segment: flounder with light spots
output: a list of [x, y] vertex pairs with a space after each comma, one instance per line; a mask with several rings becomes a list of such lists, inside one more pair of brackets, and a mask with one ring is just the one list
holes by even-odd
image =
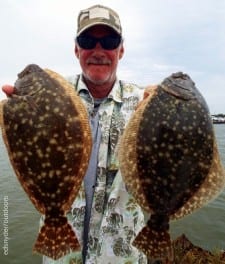
[[86, 109], [72, 86], [58, 74], [50, 70], [43, 70], [38, 66], [33, 64], [28, 66], [18, 75], [18, 79], [15, 84], [15, 90], [11, 97], [7, 100], [2, 101], [0, 111], [0, 122], [2, 129], [3, 138], [6, 145], [11, 162], [19, 181], [27, 194], [39, 212], [45, 215], [45, 220], [39, 234], [33, 250], [56, 260], [69, 252], [78, 250], [80, 246], [75, 234], [72, 228], [67, 221], [66, 214], [70, 208], [77, 194], [86, 171], [89, 160], [91, 147], [91, 134]]
[[159, 85], [148, 91], [149, 95], [139, 106], [127, 125], [120, 143], [119, 157], [122, 175], [128, 189], [143, 209], [152, 215], [145, 226], [133, 241], [133, 245], [140, 249], [151, 259], [167, 259], [168, 263], [173, 263], [173, 252], [169, 232], [169, 220], [182, 217], [192, 212], [212, 199], [224, 188], [225, 180], [225, 174], [219, 156], [212, 123], [208, 108], [203, 98], [188, 75], [181, 73], [176, 73], [167, 78]]

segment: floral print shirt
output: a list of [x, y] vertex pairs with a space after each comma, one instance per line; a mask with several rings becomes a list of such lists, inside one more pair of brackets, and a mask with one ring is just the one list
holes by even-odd
[[[143, 97], [144, 89], [133, 84], [127, 83], [117, 80], [106, 100], [103, 101], [98, 110], [99, 118], [99, 124], [101, 131], [101, 138], [98, 157], [98, 162], [95, 188], [94, 192], [88, 239], [88, 248], [85, 264], [147, 264], [147, 259], [145, 255], [132, 245], [132, 241], [144, 225], [144, 216], [142, 210], [132, 197], [127, 191], [126, 187], [122, 179], [117, 158], [117, 152], [119, 139], [127, 123], [138, 103]], [[69, 213], [68, 214], [68, 219], [73, 227], [80, 243], [82, 248], [83, 229], [85, 210], [85, 196], [84, 185], [82, 185]], [[94, 108], [94, 101], [80, 75], [69, 80], [74, 86], [87, 108], [89, 115], [93, 114]], [[56, 261], [43, 256], [43, 264], [82, 264], [82, 252], [72, 252]]]

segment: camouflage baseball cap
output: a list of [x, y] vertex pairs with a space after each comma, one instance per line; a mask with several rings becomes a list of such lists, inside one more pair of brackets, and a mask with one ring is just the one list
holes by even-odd
[[83, 10], [81, 10], [78, 16], [77, 27], [77, 36], [78, 36], [87, 29], [95, 25], [104, 25], [108, 26], [114, 30], [120, 35], [122, 35], [122, 30], [120, 20], [118, 15], [115, 11], [110, 8], [100, 5], [94, 5], [87, 9]]

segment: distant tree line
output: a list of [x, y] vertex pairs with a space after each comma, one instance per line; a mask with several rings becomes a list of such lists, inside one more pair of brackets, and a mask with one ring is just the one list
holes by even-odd
[[213, 114], [212, 116], [216, 117], [220, 117], [225, 118], [225, 114], [219, 113], [221, 114]]

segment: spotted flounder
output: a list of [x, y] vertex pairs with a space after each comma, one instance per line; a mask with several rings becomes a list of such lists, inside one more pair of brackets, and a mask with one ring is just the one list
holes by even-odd
[[169, 232], [169, 220], [182, 217], [192, 212], [212, 199], [224, 188], [225, 180], [225, 173], [219, 156], [212, 123], [206, 102], [188, 75], [179, 72], [171, 75], [160, 84], [149, 91], [149, 96], [141, 103], [132, 117], [125, 130], [120, 143], [119, 156], [121, 172], [128, 189], [143, 209], [152, 215], [145, 226], [133, 241], [133, 245], [140, 249], [151, 259], [166, 259], [172, 262], [174, 257]]
[[77, 194], [88, 165], [91, 147], [91, 134], [86, 109], [72, 86], [62, 77], [56, 73], [50, 70], [43, 70], [38, 65], [31, 64], [26, 67], [18, 76], [15, 86], [14, 94], [7, 100], [2, 101], [1, 108], [1, 123], [3, 138], [6, 145], [11, 163], [19, 181], [23, 188], [38, 211], [45, 215], [45, 219], [44, 224], [41, 229], [33, 249], [34, 251], [54, 259], [58, 259], [71, 251], [75, 251], [79, 249], [79, 243], [73, 230], [67, 220], [66, 214], [70, 208]]

